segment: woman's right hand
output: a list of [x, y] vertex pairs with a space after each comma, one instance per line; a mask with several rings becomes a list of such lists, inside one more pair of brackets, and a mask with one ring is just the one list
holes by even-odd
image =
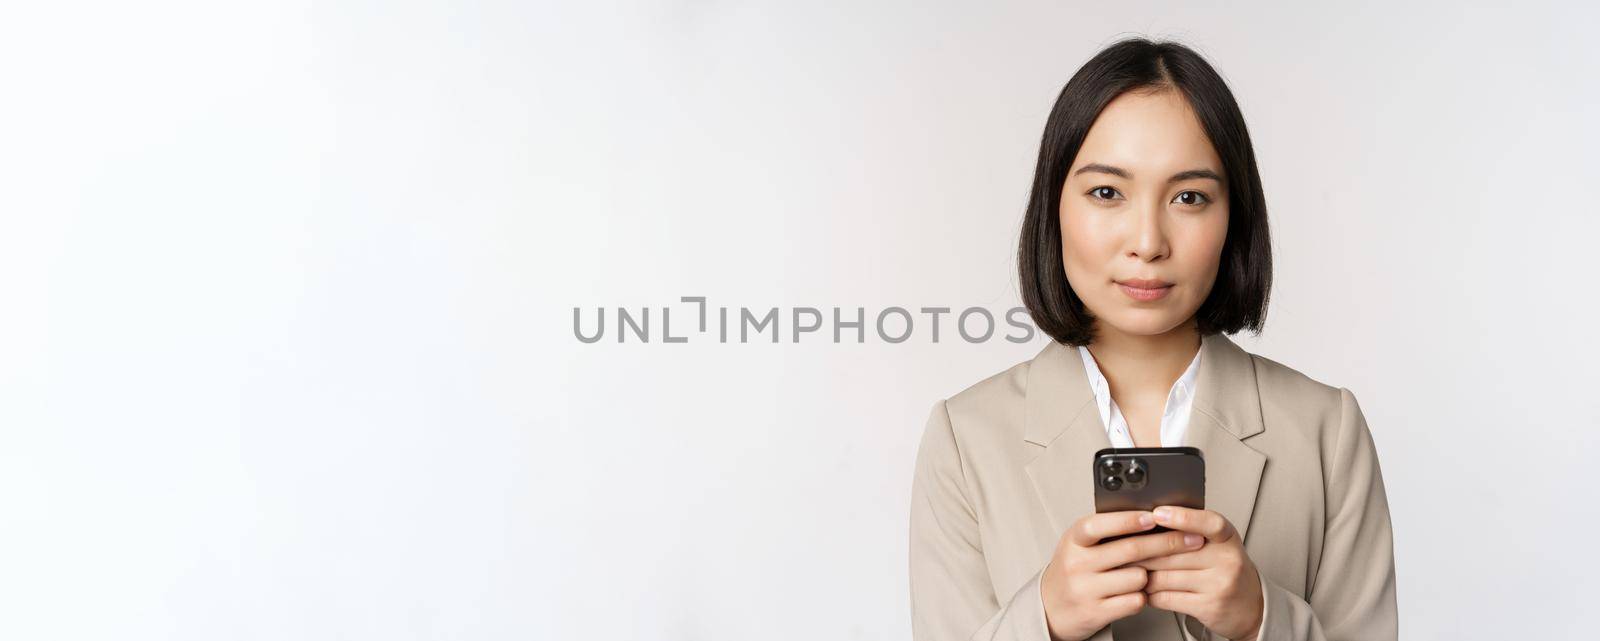
[[1145, 605], [1146, 569], [1128, 564], [1166, 555], [1198, 549], [1204, 542], [1204, 537], [1175, 530], [1134, 536], [1104, 543], [1100, 539], [1152, 529], [1155, 524], [1151, 511], [1124, 511], [1090, 514], [1080, 519], [1064, 532], [1041, 578], [1041, 588], [1048, 628], [1054, 641], [1082, 641], [1113, 621], [1135, 614]]

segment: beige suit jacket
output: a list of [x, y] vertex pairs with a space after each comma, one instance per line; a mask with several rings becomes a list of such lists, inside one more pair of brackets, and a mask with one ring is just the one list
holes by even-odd
[[[1243, 537], [1245, 549], [1260, 573], [1265, 600], [1260, 640], [1381, 640], [1397, 638], [1397, 606], [1390, 517], [1375, 446], [1357, 401], [1349, 390], [1320, 383], [1280, 363], [1246, 352], [1222, 334], [1205, 336], [1186, 444], [1201, 449], [1206, 463], [1206, 506], [1227, 518]], [[1094, 451], [1111, 446], [1080, 358], [1068, 347], [1053, 341], [1034, 358], [981, 381], [933, 406], [916, 459], [910, 515], [910, 591], [914, 641], [968, 640], [1049, 641], [1039, 579], [1065, 529], [1094, 510], [1091, 462]], [[1097, 641], [1217, 639], [1190, 617], [1147, 606], [1137, 614], [1105, 626], [1091, 638]]]

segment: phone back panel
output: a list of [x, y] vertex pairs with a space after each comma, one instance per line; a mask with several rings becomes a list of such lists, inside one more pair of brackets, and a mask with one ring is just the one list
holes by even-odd
[[[1149, 510], [1161, 505], [1173, 505], [1204, 510], [1205, 482], [1205, 468], [1202, 453], [1194, 447], [1160, 447], [1156, 448], [1107, 448], [1096, 452], [1091, 470], [1095, 491], [1095, 508], [1097, 513], [1133, 510]], [[1165, 531], [1165, 527], [1158, 526], [1140, 534]], [[1107, 542], [1130, 535], [1104, 538]], [[1118, 479], [1111, 483], [1106, 476], [1114, 476]], [[1142, 474], [1133, 473], [1135, 469], [1142, 469]]]

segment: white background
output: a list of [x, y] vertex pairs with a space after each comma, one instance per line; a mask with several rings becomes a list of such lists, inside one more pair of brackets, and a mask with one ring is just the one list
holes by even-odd
[[1597, 62], [1594, 6], [1281, 8], [1160, 3], [687, 3], [542, 5], [457, 2], [9, 3], [0, 14], [0, 634], [9, 639], [907, 639], [907, 536], [911, 463], [931, 403], [1036, 353], [1042, 345], [940, 340], [723, 344], [701, 335], [685, 344], [578, 342], [571, 309], [675, 306], [689, 328], [682, 295], [736, 308], [982, 306], [999, 311], [1016, 304], [1013, 247], [1045, 117], [1062, 83], [1098, 49], [1125, 34], [1177, 37], [1209, 56], [1233, 86], [1251, 128], [1269, 201], [1277, 271], [1266, 333], [1234, 337], [1244, 348], [1356, 393], [1375, 435], [1392, 506], [1404, 638], [1582, 638], [1596, 600], [1596, 402]]

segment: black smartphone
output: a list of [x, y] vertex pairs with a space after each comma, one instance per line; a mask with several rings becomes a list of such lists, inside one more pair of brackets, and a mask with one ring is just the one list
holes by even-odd
[[[1102, 448], [1094, 456], [1093, 467], [1096, 513], [1135, 510], [1149, 510], [1161, 505], [1173, 505], [1204, 510], [1205, 482], [1205, 467], [1201, 451], [1193, 447]], [[1167, 531], [1166, 527], [1158, 525], [1150, 530], [1104, 538], [1101, 543], [1136, 535]]]

